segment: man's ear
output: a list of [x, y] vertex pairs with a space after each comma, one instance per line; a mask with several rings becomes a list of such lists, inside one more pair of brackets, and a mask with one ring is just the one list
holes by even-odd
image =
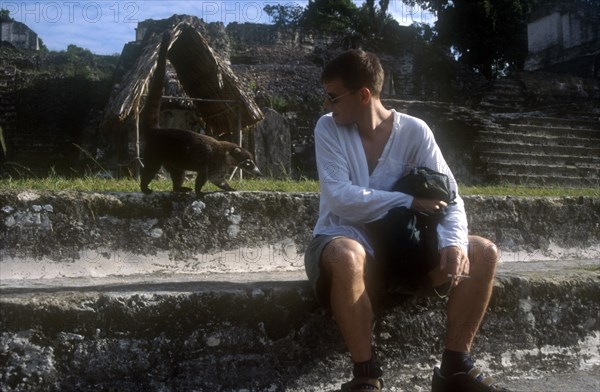
[[361, 99], [361, 103], [366, 104], [370, 102], [372, 98], [372, 96], [371, 91], [366, 87], [364, 87], [360, 89], [359, 92]]

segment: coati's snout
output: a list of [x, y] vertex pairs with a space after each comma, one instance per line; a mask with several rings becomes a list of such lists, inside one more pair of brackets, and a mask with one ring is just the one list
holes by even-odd
[[258, 177], [262, 177], [262, 174], [258, 168], [255, 164], [250, 158], [239, 163], [237, 166], [242, 169]]
[[262, 177], [262, 174], [254, 162], [251, 154], [247, 151], [238, 147], [231, 152], [232, 157], [235, 161], [235, 165], [241, 169], [258, 177]]

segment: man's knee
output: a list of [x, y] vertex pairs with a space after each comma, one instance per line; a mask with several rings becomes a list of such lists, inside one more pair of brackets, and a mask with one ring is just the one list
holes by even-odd
[[473, 264], [477, 265], [478, 268], [489, 271], [495, 271], [499, 258], [499, 252], [497, 246], [491, 241], [482, 237], [470, 236], [469, 239], [469, 258]]
[[366, 253], [363, 247], [356, 241], [346, 238], [338, 238], [331, 241], [324, 250], [321, 257], [321, 262], [324, 268], [330, 272], [334, 277], [338, 275], [363, 275], [365, 269]]

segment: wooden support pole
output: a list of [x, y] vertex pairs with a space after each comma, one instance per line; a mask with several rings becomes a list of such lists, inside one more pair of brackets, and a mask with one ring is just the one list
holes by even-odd
[[[241, 104], [238, 103], [238, 136], [238, 146], [243, 147], [242, 143], [243, 143], [242, 122], [242, 109]], [[242, 170], [239, 170], [239, 179], [241, 180], [243, 179], [243, 175]]]

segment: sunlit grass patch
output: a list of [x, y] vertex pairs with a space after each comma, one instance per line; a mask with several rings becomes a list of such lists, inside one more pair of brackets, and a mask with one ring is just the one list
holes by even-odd
[[[0, 189], [11, 190], [50, 190], [54, 191], [69, 190], [96, 192], [140, 192], [139, 181], [132, 178], [115, 179], [90, 176], [89, 177], [69, 178], [57, 176], [49, 176], [42, 178], [20, 179], [0, 179]], [[600, 197], [600, 188], [539, 187], [513, 186], [508, 185], [498, 186], [459, 186], [460, 195], [503, 196], [526, 197], [558, 197], [571, 196]], [[317, 180], [308, 179], [294, 180], [274, 179], [265, 178], [261, 179], [245, 179], [228, 181], [235, 190], [246, 191], [295, 192], [319, 192], [319, 184]], [[149, 186], [152, 190], [162, 192], [168, 192], [172, 190], [172, 184], [170, 179], [154, 179]], [[218, 190], [217, 186], [207, 183], [203, 188], [204, 193]], [[194, 189], [194, 180], [187, 180], [184, 185], [190, 188]]]
[[459, 186], [459, 192], [463, 195], [500, 196], [531, 197], [552, 197], [577, 196], [600, 197], [600, 188], [582, 188], [560, 187], [537, 187], [515, 186], [504, 185], [502, 186]]
[[[131, 178], [114, 179], [110, 178], [92, 177], [69, 178], [57, 176], [26, 179], [0, 179], [0, 189], [9, 190], [44, 190], [59, 191], [68, 190], [98, 192], [140, 192], [139, 181]], [[231, 180], [229, 183], [234, 189], [242, 191], [266, 191], [289, 192], [318, 192], [319, 188], [318, 181], [312, 180], [300, 180], [294, 181], [288, 180], [264, 179]], [[154, 179], [150, 185], [151, 190], [163, 192], [172, 190], [172, 182], [168, 179]], [[203, 191], [208, 192], [218, 190], [216, 186], [208, 183], [203, 187]], [[194, 181], [187, 180], [183, 185], [194, 189]]]

